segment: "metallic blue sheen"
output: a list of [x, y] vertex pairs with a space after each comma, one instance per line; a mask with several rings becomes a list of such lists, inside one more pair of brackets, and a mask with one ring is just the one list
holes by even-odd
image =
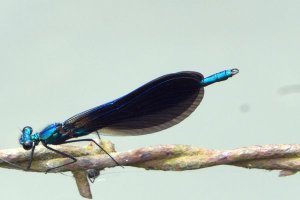
[[236, 69], [228, 69], [230, 70], [225, 70], [221, 72], [219, 72], [203, 79], [201, 80], [200, 85], [204, 87], [214, 83], [226, 80], [230, 77], [231, 77], [237, 73], [238, 73], [238, 70]]
[[[41, 131], [32, 135], [32, 127], [24, 127], [23, 132], [19, 140], [20, 144], [29, 146], [33, 142], [37, 145], [40, 141], [44, 144], [63, 144], [67, 140], [73, 138], [80, 137], [104, 128], [111, 128], [114, 132], [110, 135], [141, 135], [159, 131], [172, 126], [186, 118], [200, 103], [204, 94], [203, 87], [207, 86], [214, 83], [225, 80], [238, 73], [238, 69], [229, 69], [212, 75], [208, 77], [204, 78], [201, 73], [189, 71], [170, 74], [160, 77], [148, 83], [128, 94], [117, 99], [78, 114], [61, 123], [54, 123], [49, 125]], [[192, 104], [193, 109], [189, 110]]]
[[31, 135], [32, 142], [33, 140], [35, 143], [39, 143], [40, 139], [39, 133], [35, 133]]
[[47, 144], [61, 144], [66, 140], [71, 138], [69, 137], [73, 137], [69, 134], [67, 134], [63, 131], [62, 124], [60, 123], [54, 123], [49, 125], [40, 132], [36, 134], [38, 134], [38, 138], [41, 142], [42, 141]]
[[31, 136], [32, 130], [30, 127], [24, 127], [23, 131], [22, 131], [23, 133], [19, 139], [19, 143], [22, 145], [26, 142], [32, 142]]
[[35, 147], [40, 142], [48, 149], [60, 154], [73, 160], [72, 162], [63, 165], [48, 169], [47, 171], [76, 162], [76, 158], [72, 156], [48, 146], [49, 144], [56, 145], [81, 141], [92, 141], [108, 155], [119, 165], [121, 165], [92, 139], [82, 139], [70, 140], [70, 139], [84, 136], [99, 130], [101, 133], [109, 135], [140, 135], [154, 133], [171, 127], [179, 123], [189, 116], [198, 106], [202, 101], [204, 94], [204, 87], [217, 82], [225, 80], [239, 72], [238, 69], [230, 69], [215, 74], [206, 78], [199, 72], [187, 71], [164, 75], [147, 83], [133, 91], [115, 100], [80, 113], [68, 119], [62, 123], [52, 123], [39, 132], [33, 133], [32, 128], [28, 126], [24, 127], [19, 142], [25, 150], [31, 150], [31, 156], [27, 169], [31, 169], [30, 168]]
[[39, 138], [42, 140], [46, 140], [50, 137], [57, 132], [57, 128], [62, 124], [56, 123], [54, 123], [47, 126], [47, 127], [42, 130], [39, 134]]

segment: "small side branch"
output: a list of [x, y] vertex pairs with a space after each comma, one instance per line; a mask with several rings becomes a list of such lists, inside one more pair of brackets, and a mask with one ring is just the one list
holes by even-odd
[[85, 171], [72, 171], [73, 175], [76, 181], [76, 182], [80, 195], [86, 198], [91, 199], [92, 199], [92, 195], [89, 184], [87, 177], [87, 172]]
[[[229, 165], [247, 168], [253, 168], [271, 170], [281, 170], [280, 176], [286, 176], [294, 174], [300, 170], [300, 145], [295, 144], [291, 145], [268, 145], [244, 147], [232, 150], [214, 150], [184, 145], [160, 145], [149, 147], [145, 147], [134, 150], [122, 152], [115, 152], [112, 142], [102, 140], [101, 144], [122, 166], [132, 166], [142, 168], [149, 170], [178, 171], [191, 170], [198, 169], [220, 165]], [[86, 176], [86, 170], [91, 169], [96, 169], [101, 170], [105, 168], [115, 167], [116, 163], [111, 160], [106, 154], [102, 154], [99, 149], [90, 144], [85, 147], [66, 145], [52, 146], [59, 150], [75, 156], [78, 160], [76, 163], [63, 167], [59, 168], [51, 173], [60, 172], [71, 171], [74, 175], [81, 195], [87, 198], [92, 198], [88, 182]], [[31, 171], [36, 172], [44, 172], [49, 168], [64, 164], [69, 160], [46, 150], [45, 148], [39, 147], [36, 151]], [[0, 167], [15, 169], [20, 170], [20, 168], [6, 163], [7, 162], [13, 163], [24, 169], [28, 161], [29, 153], [21, 149], [9, 149], [0, 151]]]

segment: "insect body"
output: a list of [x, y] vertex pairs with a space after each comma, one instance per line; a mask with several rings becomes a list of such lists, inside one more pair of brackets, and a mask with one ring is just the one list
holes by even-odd
[[100, 170], [94, 169], [89, 169], [85, 172], [87, 172], [87, 178], [91, 181], [89, 182], [94, 183], [98, 176], [99, 178], [100, 174]]
[[98, 130], [105, 135], [140, 135], [152, 133], [166, 129], [180, 122], [189, 116], [201, 102], [204, 95], [204, 87], [216, 82], [225, 80], [238, 73], [238, 69], [229, 69], [205, 78], [199, 72], [187, 71], [170, 74], [160, 77], [146, 84], [126, 95], [113, 101], [109, 102], [78, 114], [68, 119], [62, 123], [55, 123], [51, 124], [39, 132], [34, 133], [31, 127], [27, 126], [23, 128], [19, 142], [25, 150], [31, 150], [31, 154], [27, 170], [30, 169], [35, 147], [40, 142], [48, 149], [71, 159], [72, 161], [63, 165], [48, 169], [47, 172], [56, 168], [76, 162], [76, 158], [72, 156], [48, 146], [49, 144], [56, 145], [84, 141], [92, 141], [118, 164], [120, 164], [113, 158], [99, 145], [93, 139], [72, 139], [87, 135]]

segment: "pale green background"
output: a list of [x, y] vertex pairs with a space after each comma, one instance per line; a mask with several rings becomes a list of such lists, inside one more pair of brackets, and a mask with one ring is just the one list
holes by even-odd
[[[19, 128], [29, 124], [37, 131], [52, 122], [60, 122], [79, 112], [121, 96], [148, 81], [161, 75], [182, 70], [195, 70], [207, 75], [232, 67], [237, 67], [241, 70], [239, 75], [227, 81], [206, 88], [206, 94], [199, 108], [184, 122], [163, 132], [139, 137], [105, 137], [114, 141], [118, 150], [127, 150], [155, 144], [189, 144], [207, 148], [228, 149], [257, 144], [284, 143], [299, 143], [300, 137], [299, 110], [300, 92], [282, 96], [277, 92], [282, 86], [300, 84], [300, 1], [218, 1], [214, 0], [150, 1], [139, 0], [133, 1], [40, 1], [0, 1], [0, 90], [1, 148], [11, 148], [18, 147]], [[148, 200], [161, 199], [186, 200], [281, 199], [295, 198], [299, 197], [300, 175], [283, 178], [278, 178], [278, 172], [259, 171], [226, 166], [220, 166], [199, 170], [180, 172], [166, 172], [125, 169], [106, 170], [103, 176], [106, 182], [100, 181], [92, 186], [94, 198], [104, 200], [109, 199]], [[66, 200], [81, 199], [72, 178], [58, 174], [39, 174], [0, 169], [1, 199], [42, 199], [47, 200], [62, 199]], [[118, 173], [108, 174], [113, 171]]]

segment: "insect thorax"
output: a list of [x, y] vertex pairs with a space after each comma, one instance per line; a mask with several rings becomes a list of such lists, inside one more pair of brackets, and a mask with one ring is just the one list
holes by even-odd
[[46, 144], [60, 144], [64, 142], [65, 140], [69, 138], [69, 135], [64, 133], [61, 123], [54, 123], [52, 124], [51, 124], [45, 128], [39, 133], [39, 137], [40, 141], [41, 141]]

